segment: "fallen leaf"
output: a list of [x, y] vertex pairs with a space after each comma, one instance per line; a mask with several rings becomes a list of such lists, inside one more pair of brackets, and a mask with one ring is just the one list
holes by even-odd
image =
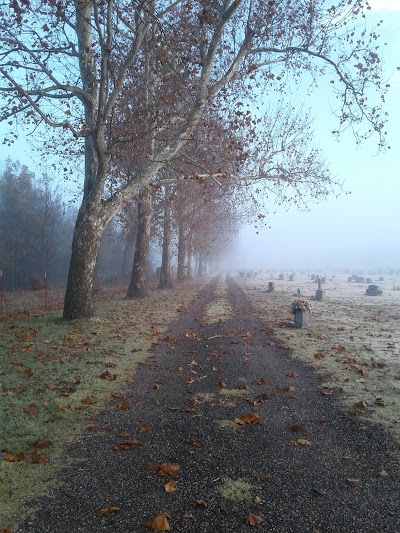
[[276, 396], [280, 396], [282, 394], [282, 390], [278, 388], [274, 388], [274, 395]]
[[388, 474], [382, 467], [381, 470], [378, 472], [378, 476], [384, 478], [388, 476]]
[[295, 393], [296, 392], [296, 388], [292, 386], [288, 386], [287, 388], [286, 386], [286, 391], [291, 393]]
[[327, 387], [323, 387], [321, 390], [321, 394], [324, 395], [332, 395], [333, 391], [333, 389]]
[[165, 491], [168, 493], [174, 492], [176, 489], [176, 481], [174, 480], [170, 480], [172, 481], [167, 482], [164, 486]]
[[304, 427], [302, 423], [295, 423], [290, 426], [292, 431], [294, 432], [298, 432], [302, 431]]
[[23, 370], [23, 374], [24, 372], [25, 377], [31, 377], [33, 374], [33, 372], [31, 368], [27, 367], [26, 366]]
[[163, 514], [158, 514], [144, 521], [143, 525], [157, 532], [170, 531], [170, 526], [168, 520], [169, 517], [170, 519], [170, 515], [166, 513], [161, 513]]
[[129, 432], [123, 431], [121, 432], [120, 432], [116, 435], [119, 437], [125, 437], [129, 436]]
[[206, 502], [202, 499], [197, 499], [199, 500], [195, 500], [192, 505], [196, 508], [207, 508], [208, 506]]
[[267, 393], [266, 395], [265, 393], [255, 397], [254, 399], [248, 399], [247, 401], [253, 405], [254, 406], [262, 403], [268, 399]]
[[266, 384], [266, 380], [263, 378], [261, 378], [255, 381], [253, 382], [258, 385], [262, 385]]
[[261, 523], [262, 521], [261, 517], [252, 513], [249, 512], [246, 518], [246, 524], [250, 526], [255, 526]]
[[260, 415], [253, 413], [245, 413], [241, 418], [237, 418], [233, 421], [238, 424], [240, 425], [249, 424], [254, 424], [254, 425], [259, 423], [261, 419]]
[[81, 403], [84, 405], [92, 405], [96, 402], [95, 401], [92, 396], [86, 396], [82, 401]]
[[38, 410], [38, 406], [35, 404], [29, 404], [31, 405], [21, 408], [21, 411], [27, 414], [32, 415], [36, 414]]
[[264, 501], [258, 496], [254, 496], [252, 502], [253, 500], [253, 504], [258, 505], [259, 505]]
[[325, 416], [321, 415], [319, 418], [319, 423], [325, 423], [326, 421], [326, 420]]
[[108, 362], [106, 362], [105, 365], [106, 368], [113, 368], [117, 367], [117, 363], [110, 361]]
[[144, 423], [140, 425], [139, 428], [141, 432], [144, 432], [148, 430], [149, 429], [149, 425]]
[[104, 426], [98, 425], [93, 425], [95, 426], [90, 426], [86, 427], [86, 430], [90, 432], [96, 432], [104, 428], [102, 427]]
[[127, 401], [123, 401], [125, 402], [120, 402], [116, 404], [116, 409], [119, 410], [125, 410], [130, 408], [130, 403]]
[[312, 445], [312, 441], [304, 438], [299, 438], [294, 441], [290, 441], [289, 444], [290, 446], [307, 445]]
[[294, 372], [289, 372], [287, 375], [289, 376], [287, 377], [294, 378], [299, 376], [299, 374]]
[[222, 389], [226, 388], [226, 385], [224, 381], [223, 382], [223, 378], [220, 378], [218, 384], [218, 386]]
[[316, 359], [324, 359], [325, 357], [324, 353], [320, 351], [316, 351], [318, 352], [314, 353], [313, 357]]
[[112, 381], [116, 380], [117, 376], [115, 374], [111, 374], [109, 371], [105, 371], [99, 376], [101, 380], [102, 379], [108, 381]]
[[116, 512], [120, 510], [120, 507], [112, 506], [113, 507], [108, 507], [100, 509], [99, 513], [102, 515], [103, 515], [107, 516]]
[[376, 397], [374, 404], [378, 406], [385, 406], [385, 404], [383, 398], [378, 397], [377, 399]]
[[38, 453], [37, 456], [36, 454], [35, 456], [33, 451], [32, 458], [32, 462], [38, 464], [44, 464], [49, 462], [49, 459], [46, 457]]
[[38, 440], [36, 441], [31, 443], [30, 445], [35, 447], [42, 448], [48, 448], [52, 446], [52, 442], [49, 440]]
[[141, 446], [141, 442], [137, 439], [131, 439], [124, 441], [116, 445], [112, 446], [113, 451], [122, 451], [134, 448]]
[[352, 486], [356, 486], [360, 485], [360, 479], [347, 479], [346, 481], [348, 485]]
[[146, 470], [151, 471], [157, 472], [159, 476], [170, 476], [175, 477], [179, 475], [180, 469], [180, 465], [175, 463], [164, 463], [162, 464], [151, 464], [146, 466]]
[[19, 462], [25, 460], [27, 456], [26, 455], [25, 453], [21, 452], [19, 453], [14, 454], [12, 453], [6, 453], [3, 455], [3, 459], [6, 461], [11, 462]]
[[185, 440], [186, 443], [190, 444], [195, 447], [200, 447], [201, 445], [201, 439], [197, 438], [190, 438]]

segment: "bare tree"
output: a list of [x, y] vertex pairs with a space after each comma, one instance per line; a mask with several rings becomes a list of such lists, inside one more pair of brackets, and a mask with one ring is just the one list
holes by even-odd
[[[64, 319], [93, 316], [92, 289], [93, 275], [100, 238], [107, 223], [117, 211], [155, 177], [158, 171], [174, 158], [191, 138], [205, 110], [210, 107], [220, 108], [238, 127], [251, 127], [251, 117], [238, 105], [255, 93], [254, 88], [263, 86], [263, 93], [274, 90], [285, 92], [285, 72], [291, 72], [300, 79], [305, 71], [318, 78], [323, 71], [331, 72], [340, 102], [339, 127], [353, 126], [357, 140], [376, 131], [383, 144], [384, 124], [382, 101], [385, 89], [381, 82], [380, 59], [375, 33], [355, 27], [367, 8], [366, 0], [270, 0], [223, 0], [219, 1], [147, 0], [142, 1], [112, 0], [102, 3], [92, 0], [78, 0], [63, 3], [44, 0], [15, 1], [0, 10], [0, 87], [4, 100], [0, 113], [0, 119], [14, 123], [21, 121], [37, 132], [44, 126], [60, 132], [59, 147], [71, 140], [68, 150], [83, 151], [85, 160], [83, 198], [76, 222], [64, 310]], [[154, 120], [145, 130], [133, 121], [135, 117], [146, 116], [149, 110], [131, 109], [125, 97], [136, 87], [141, 91], [148, 85], [143, 50], [150, 45], [154, 52], [155, 104], [151, 110]], [[139, 171], [123, 177], [113, 188], [108, 187], [112, 159], [122, 144], [141, 148]], [[370, 107], [365, 94], [372, 89], [377, 96]], [[154, 31], [155, 39], [145, 39], [150, 31]], [[10, 134], [4, 142], [13, 142]]]

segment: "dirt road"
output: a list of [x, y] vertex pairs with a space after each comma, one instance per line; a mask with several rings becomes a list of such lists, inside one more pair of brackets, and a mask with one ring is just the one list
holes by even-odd
[[389, 435], [360, 419], [345, 417], [337, 402], [335, 391], [321, 388], [321, 377], [310, 367], [296, 360], [269, 335], [268, 326], [252, 313], [243, 294], [232, 279], [214, 278], [193, 302], [190, 312], [153, 346], [153, 353], [134, 377], [134, 381], [124, 396], [116, 398], [93, 423], [95, 431], [82, 430], [82, 438], [67, 454], [77, 461], [62, 472], [59, 488], [34, 504], [38, 511], [16, 529], [21, 533], [98, 533], [137, 533], [166, 530], [195, 533], [241, 533], [254, 527], [261, 531], [281, 533], [400, 533], [400, 494], [399, 449]]

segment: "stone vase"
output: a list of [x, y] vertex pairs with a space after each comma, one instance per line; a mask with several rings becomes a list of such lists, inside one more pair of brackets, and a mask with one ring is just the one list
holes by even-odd
[[299, 310], [297, 310], [293, 313], [294, 317], [294, 325], [299, 328], [306, 327], [309, 325], [309, 315], [310, 315], [309, 311]]

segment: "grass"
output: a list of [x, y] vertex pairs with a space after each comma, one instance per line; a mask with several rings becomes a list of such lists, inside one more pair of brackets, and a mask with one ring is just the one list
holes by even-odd
[[224, 498], [230, 501], [238, 503], [241, 502], [251, 502], [252, 498], [251, 493], [252, 485], [241, 479], [234, 480], [229, 478], [225, 478], [222, 485], [217, 489], [217, 493]]
[[62, 322], [60, 312], [44, 315], [20, 314], [3, 318], [0, 327], [0, 527], [10, 527], [18, 522], [26, 511], [25, 503], [32, 497], [48, 491], [56, 474], [65, 466], [65, 447], [77, 440], [83, 429], [92, 424], [96, 413], [105, 407], [112, 394], [123, 392], [132, 379], [137, 364], [147, 357], [149, 347], [192, 299], [199, 289], [199, 285], [185, 286], [185, 291], [169, 290], [151, 292], [150, 299], [143, 301], [123, 301], [123, 294], [119, 294], [109, 301], [102, 301], [98, 306], [96, 319]]

